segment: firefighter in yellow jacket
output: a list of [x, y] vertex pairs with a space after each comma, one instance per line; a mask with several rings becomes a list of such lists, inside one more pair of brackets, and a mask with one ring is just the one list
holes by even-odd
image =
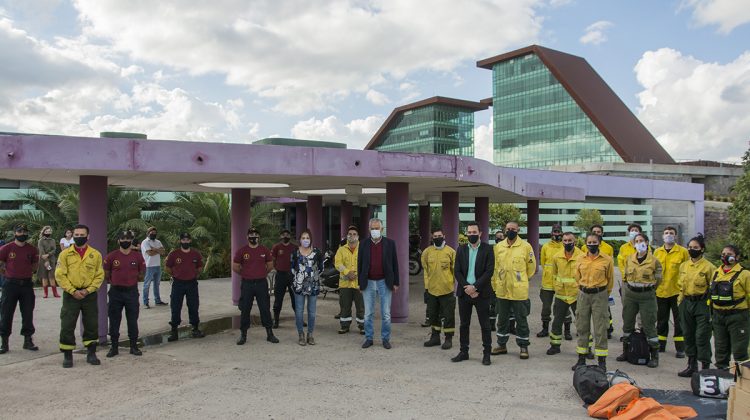
[[454, 270], [456, 251], [446, 244], [442, 229], [437, 229], [432, 232], [432, 245], [423, 251], [421, 258], [424, 274], [425, 289], [427, 293], [427, 306], [428, 318], [431, 323], [431, 335], [429, 340], [424, 343], [425, 348], [440, 345], [440, 332], [444, 332], [445, 338], [441, 348], [445, 350], [452, 348], [452, 338], [455, 332], [455, 312], [456, 298], [454, 294]]
[[64, 355], [63, 368], [69, 368], [73, 366], [72, 351], [76, 348], [75, 337], [75, 330], [77, 319], [81, 313], [83, 328], [83, 344], [87, 349], [87, 363], [94, 365], [101, 364], [96, 355], [96, 348], [98, 340], [98, 317], [97, 294], [104, 278], [101, 253], [87, 244], [90, 229], [85, 225], [78, 224], [73, 230], [73, 236], [74, 244], [60, 253], [55, 274], [56, 279], [64, 292], [62, 301], [61, 314], [60, 349]]
[[349, 332], [350, 327], [352, 320], [352, 303], [353, 301], [356, 309], [356, 323], [362, 336], [364, 333], [364, 302], [359, 286], [357, 274], [357, 262], [359, 243], [359, 232], [357, 226], [349, 226], [347, 233], [346, 244], [339, 247], [334, 259], [334, 265], [340, 274], [339, 284], [340, 324], [339, 334], [345, 334]]
[[[604, 234], [603, 226], [599, 224], [593, 224], [590, 229], [590, 233], [597, 235], [600, 239], [599, 252], [604, 255], [614, 258], [614, 250], [612, 246], [603, 240]], [[614, 331], [613, 320], [610, 307], [608, 307], [609, 326], [607, 332], [607, 338], [611, 339]], [[585, 255], [588, 252], [587, 245], [584, 240], [584, 244], [581, 246], [581, 250]], [[608, 301], [613, 305], [614, 303], [614, 299], [611, 295]], [[566, 335], [566, 340], [570, 339]]]
[[572, 232], [565, 232], [562, 237], [563, 250], [554, 255], [551, 266], [551, 273], [554, 280], [553, 284], [555, 293], [553, 307], [553, 319], [550, 336], [550, 347], [547, 351], [548, 356], [560, 353], [560, 348], [562, 341], [562, 329], [564, 324], [566, 336], [570, 336], [570, 317], [571, 311], [575, 314], [578, 290], [575, 278], [575, 271], [578, 258], [585, 254], [575, 247], [576, 237]]
[[539, 297], [542, 303], [541, 317], [542, 323], [542, 330], [537, 335], [537, 337], [545, 337], [549, 335], [549, 325], [552, 319], [552, 306], [555, 293], [554, 286], [554, 278], [552, 273], [553, 257], [563, 249], [562, 238], [562, 230], [560, 225], [556, 224], [552, 226], [551, 235], [551, 240], [543, 245], [540, 252], [540, 261], [542, 268], [542, 280]]
[[625, 272], [625, 268], [627, 259], [632, 255], [636, 253], [635, 242], [635, 238], [638, 234], [642, 233], [642, 228], [640, 224], [633, 223], [628, 226], [628, 233], [629, 241], [625, 243], [620, 247], [617, 258], [617, 264], [620, 271], [622, 277], [624, 278]]
[[741, 257], [738, 247], [731, 245], [726, 245], [722, 251], [721, 256], [722, 265], [714, 273], [709, 291], [713, 312], [712, 324], [714, 335], [714, 346], [717, 369], [728, 369], [731, 355], [737, 364], [748, 360], [748, 345], [750, 341], [750, 333], [749, 329], [750, 321], [749, 303], [750, 297], [750, 271], [745, 270], [739, 263]]
[[509, 314], [512, 309], [516, 319], [516, 342], [520, 349], [520, 359], [529, 359], [528, 347], [529, 343], [529, 328], [527, 318], [530, 312], [529, 289], [529, 279], [536, 272], [536, 259], [532, 248], [529, 243], [518, 237], [519, 224], [515, 222], [508, 222], [506, 225], [505, 240], [494, 246], [495, 259], [495, 269], [492, 282], [496, 297], [498, 346], [492, 349], [492, 355], [507, 354], [507, 342], [509, 338]]
[[668, 335], [670, 312], [674, 323], [674, 339], [677, 358], [685, 358], [685, 346], [683, 334], [680, 322], [678, 305], [680, 265], [690, 258], [687, 249], [675, 243], [676, 239], [676, 229], [668, 225], [663, 231], [663, 237], [664, 245], [654, 250], [654, 256], [660, 263], [662, 267], [662, 280], [656, 290], [657, 304], [657, 331], [659, 343], [659, 352], [665, 352]]

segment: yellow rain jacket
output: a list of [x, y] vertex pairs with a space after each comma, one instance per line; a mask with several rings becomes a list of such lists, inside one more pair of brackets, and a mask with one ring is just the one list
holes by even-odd
[[562, 242], [549, 241], [542, 246], [540, 253], [540, 257], [542, 268], [542, 281], [541, 288], [544, 290], [554, 290], [554, 277], [552, 273], [553, 257], [564, 248]]
[[706, 295], [713, 275], [717, 268], [711, 262], [704, 258], [701, 258], [695, 263], [690, 259], [682, 263], [680, 267], [680, 272], [678, 282], [678, 287], [681, 291], [677, 301], [681, 302], [685, 296], [699, 296]]
[[454, 268], [456, 255], [456, 251], [446, 244], [441, 248], [436, 248], [433, 244], [422, 252], [421, 259], [423, 270], [425, 288], [432, 296], [441, 296], [454, 293]]
[[352, 272], [357, 273], [357, 262], [359, 243], [358, 241], [356, 247], [352, 251], [348, 243], [339, 247], [334, 258], [334, 264], [336, 268], [340, 273], [339, 288], [352, 288], [359, 289], [358, 278], [356, 277], [350, 281], [347, 277], [347, 275]]
[[554, 281], [554, 285], [555, 297], [569, 304], [573, 303], [577, 300], [578, 288], [575, 277], [576, 267], [578, 258], [585, 255], [580, 249], [574, 248], [571, 258], [567, 260], [564, 250], [555, 254], [552, 260], [551, 271]]
[[[730, 306], [724, 306], [712, 305], [713, 309], [719, 311], [741, 309], [748, 309], [748, 297], [750, 297], [750, 271], [743, 270], [737, 278], [733, 286], [733, 300], [745, 299], [741, 302]], [[736, 273], [738, 271], [742, 268], [740, 264], [735, 264], [728, 273], [724, 273], [722, 266], [716, 269], [712, 278], [712, 283], [717, 282], [729, 282]]]
[[664, 246], [657, 248], [654, 252], [654, 256], [660, 263], [662, 267], [662, 280], [656, 290], [656, 296], [660, 298], [669, 298], [680, 293], [679, 283], [680, 269], [682, 263], [690, 259], [687, 249], [675, 243], [668, 253]]
[[629, 283], [652, 284], [658, 284], [662, 277], [662, 267], [658, 260], [654, 257], [653, 253], [649, 250], [645, 259], [642, 263], [638, 262], [636, 253], [631, 254], [627, 259], [625, 268], [624, 281]]
[[519, 238], [510, 246], [507, 238], [494, 246], [495, 258], [495, 270], [492, 280], [492, 285], [497, 297], [509, 300], [528, 300], [529, 279], [536, 271], [536, 259], [531, 246], [529, 243]]
[[59, 254], [57, 266], [55, 272], [55, 277], [62, 289], [71, 294], [80, 289], [85, 289], [90, 293], [97, 291], [103, 283], [104, 273], [101, 253], [88, 245], [82, 259], [76, 250], [74, 246], [70, 246]]

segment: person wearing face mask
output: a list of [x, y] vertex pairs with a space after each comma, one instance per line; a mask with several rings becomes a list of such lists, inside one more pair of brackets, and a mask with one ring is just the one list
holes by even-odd
[[530, 333], [527, 318], [530, 312], [529, 289], [529, 280], [534, 274], [537, 268], [536, 259], [532, 248], [529, 243], [518, 237], [519, 226], [517, 222], [507, 222], [506, 227], [505, 240], [494, 247], [494, 253], [495, 267], [492, 281], [496, 296], [496, 303], [498, 323], [497, 332], [498, 346], [492, 349], [492, 354], [507, 354], [506, 344], [509, 339], [508, 322], [510, 309], [516, 317], [516, 343], [520, 349], [520, 359], [529, 359], [528, 349]]
[[[495, 304], [495, 300], [494, 298], [490, 300], [489, 312], [490, 314], [491, 331], [496, 331], [497, 316]], [[495, 244], [502, 242], [505, 238], [504, 232], [501, 230], [495, 231]], [[509, 330], [510, 334], [515, 334], [515, 318], [511, 312], [510, 319], [510, 323]]]
[[347, 232], [346, 243], [339, 247], [334, 258], [334, 265], [339, 272], [340, 277], [339, 282], [340, 328], [338, 331], [339, 335], [348, 333], [352, 320], [352, 303], [354, 303], [356, 310], [356, 321], [360, 334], [364, 335], [364, 314], [365, 314], [363, 297], [358, 285], [357, 274], [357, 260], [359, 249], [359, 229], [355, 226], [349, 226]]
[[572, 366], [573, 371], [579, 366], [586, 365], [586, 359], [589, 352], [589, 341], [593, 338], [594, 353], [598, 359], [598, 365], [606, 370], [606, 359], [608, 355], [607, 329], [608, 325], [607, 318], [608, 298], [614, 286], [614, 263], [612, 257], [604, 254], [600, 251], [600, 235], [589, 233], [586, 238], [587, 253], [576, 259], [574, 277], [578, 289], [576, 301], [576, 325], [578, 337], [576, 352], [578, 356], [578, 362]]
[[679, 306], [680, 321], [685, 340], [685, 348], [688, 359], [688, 367], [677, 375], [681, 377], [691, 377], [694, 372], [698, 371], [698, 361], [701, 362], [702, 369], [709, 369], [712, 355], [710, 346], [711, 332], [711, 317], [708, 303], [708, 287], [716, 267], [703, 256], [705, 248], [704, 237], [700, 233], [688, 242], [689, 259], [681, 264], [678, 279], [679, 294], [678, 298]]
[[42, 282], [44, 292], [43, 297], [48, 298], [48, 290], [51, 286], [54, 298], [60, 298], [54, 276], [54, 268], [56, 264], [57, 245], [52, 237], [52, 228], [49, 226], [45, 226], [41, 229], [37, 246], [40, 256], [40, 262], [38, 265], [37, 276]]
[[125, 312], [130, 349], [130, 354], [138, 356], [143, 354], [138, 348], [138, 319], [139, 313], [138, 282], [143, 278], [146, 269], [144, 259], [140, 253], [132, 250], [134, 235], [132, 231], [127, 230], [121, 232], [118, 236], [118, 249], [111, 252], [104, 258], [103, 265], [106, 280], [110, 285], [108, 295], [108, 309], [110, 349], [105, 356], [109, 358], [119, 355], [119, 346], [120, 328], [123, 308]]
[[96, 349], [98, 342], [98, 310], [97, 295], [105, 277], [101, 253], [88, 244], [89, 229], [86, 225], [80, 224], [74, 227], [73, 232], [74, 245], [61, 252], [59, 256], [55, 276], [64, 292], [60, 315], [61, 322], [60, 339], [60, 348], [64, 356], [62, 368], [71, 368], [73, 364], [72, 351], [76, 348], [75, 331], [80, 314], [83, 326], [82, 341], [87, 350], [86, 362], [92, 365], [100, 365], [100, 361], [96, 355]]
[[[298, 345], [316, 345], [313, 335], [315, 323], [317, 298], [320, 288], [320, 275], [323, 269], [323, 257], [320, 250], [312, 246], [312, 232], [306, 228], [300, 235], [299, 240], [300, 245], [293, 253], [291, 257], [291, 263], [295, 304], [296, 309], [295, 316], [296, 325], [299, 337]], [[305, 338], [303, 318], [305, 306], [307, 306], [307, 336]]]
[[167, 257], [165, 263], [165, 270], [172, 278], [172, 289], [170, 297], [171, 303], [171, 331], [167, 341], [171, 342], [179, 340], [178, 328], [181, 323], [181, 316], [183, 300], [187, 303], [189, 321], [192, 326], [191, 338], [202, 338], [206, 335], [200, 330], [198, 277], [203, 266], [203, 262], [201, 254], [191, 247], [192, 238], [189, 232], [183, 232], [179, 234], [180, 248], [172, 251]]
[[655, 258], [648, 245], [649, 240], [645, 234], [639, 233], [634, 237], [634, 246], [636, 253], [629, 256], [626, 261], [622, 301], [623, 305], [622, 313], [623, 321], [623, 353], [617, 357], [618, 361], [626, 361], [630, 335], [635, 331], [636, 316], [640, 313], [643, 331], [651, 348], [650, 359], [647, 366], [653, 368], [658, 367], [659, 351], [659, 342], [656, 329], [657, 306], [656, 299], [656, 289], [662, 280], [662, 267], [660, 262]]
[[288, 292], [291, 302], [292, 308], [295, 313], [295, 301], [293, 293], [290, 257], [295, 248], [291, 241], [291, 234], [289, 230], [283, 229], [280, 235], [280, 242], [276, 244], [272, 247], [271, 254], [273, 258], [275, 271], [273, 315], [274, 315], [273, 328], [279, 328], [279, 319], [282, 308], [285, 295]]
[[444, 333], [445, 338], [441, 348], [445, 350], [452, 348], [452, 338], [455, 332], [455, 311], [456, 299], [454, 293], [454, 274], [456, 251], [446, 244], [443, 230], [439, 228], [432, 231], [432, 244], [423, 251], [421, 258], [423, 269], [425, 289], [428, 293], [427, 302], [428, 318], [431, 322], [431, 335], [429, 340], [424, 343], [425, 348], [441, 345], [440, 334]]
[[167, 303], [162, 301], [160, 295], [161, 267], [161, 256], [165, 256], [166, 252], [162, 244], [157, 238], [157, 229], [154, 227], [149, 227], [147, 231], [147, 237], [141, 242], [141, 252], [146, 264], [146, 272], [143, 284], [143, 304], [146, 309], [150, 309], [149, 302], [149, 293], [152, 283], [153, 287], [155, 305], [166, 307]]
[[[589, 232], [600, 237], [599, 252], [603, 254], [614, 258], [614, 250], [612, 246], [603, 240], [604, 232], [603, 225], [596, 224], [592, 225]], [[611, 313], [611, 308], [608, 307], [609, 325], [607, 332], [608, 339], [611, 339], [614, 331], [612, 314]], [[580, 249], [585, 254], [588, 252], [586, 243], [584, 243]], [[610, 296], [609, 300], [612, 305], [614, 304], [614, 298]], [[569, 339], [566, 335], [566, 340], [572, 340], [572, 335]]]
[[370, 238], [360, 243], [359, 253], [357, 257], [358, 277], [359, 288], [363, 293], [363, 297], [365, 304], [365, 320], [364, 324], [365, 338], [361, 348], [368, 348], [372, 346], [374, 332], [373, 323], [376, 295], [380, 297], [381, 328], [382, 346], [387, 350], [393, 348], [390, 342], [391, 326], [391, 318], [390, 314], [392, 294], [397, 291], [400, 284], [397, 255], [397, 250], [395, 241], [382, 235], [383, 224], [380, 219], [374, 218], [369, 221]]
[[542, 323], [542, 330], [536, 334], [537, 337], [545, 337], [549, 335], [549, 325], [552, 319], [552, 305], [555, 293], [554, 280], [552, 273], [552, 268], [554, 256], [558, 253], [563, 250], [562, 237], [562, 230], [560, 225], [556, 224], [552, 226], [551, 235], [551, 240], [543, 245], [540, 252], [540, 262], [542, 266], [542, 281], [539, 296], [542, 303], [541, 317]]
[[35, 296], [33, 288], [32, 275], [36, 269], [39, 259], [39, 251], [32, 245], [27, 243], [28, 237], [28, 228], [23, 224], [15, 226], [15, 240], [0, 248], [0, 271], [5, 277], [2, 296], [0, 300], [0, 355], [9, 351], [9, 337], [12, 332], [13, 320], [16, 306], [20, 307], [22, 322], [21, 334], [24, 338], [23, 349], [35, 351], [39, 348], [33, 343], [32, 338], [35, 331], [33, 320], [33, 313], [35, 305]]
[[677, 358], [685, 358], [685, 352], [684, 338], [679, 318], [678, 302], [679, 288], [679, 273], [681, 264], [690, 258], [687, 249], [675, 243], [676, 229], [668, 225], [663, 232], [664, 245], [654, 250], [654, 256], [660, 263], [663, 269], [662, 280], [656, 290], [657, 304], [657, 331], [659, 342], [659, 352], [665, 352], [669, 329], [670, 311], [674, 324], [674, 339]]
[[642, 228], [640, 224], [633, 223], [628, 226], [628, 236], [629, 240], [621, 246], [618, 253], [617, 260], [618, 267], [623, 278], [624, 278], [625, 274], [625, 270], [626, 262], [630, 256], [636, 253], [635, 242], [635, 238], [638, 234], [642, 233]]
[[749, 306], [750, 292], [750, 272], [744, 269], [739, 263], [741, 255], [738, 248], [733, 245], [726, 245], [721, 254], [721, 266], [714, 272], [709, 289], [710, 302], [713, 310], [712, 323], [714, 338], [714, 349], [717, 369], [728, 369], [731, 355], [736, 363], [742, 363], [748, 360], [748, 347], [750, 340], [749, 330], [750, 320]]
[[563, 249], [554, 255], [551, 261], [550, 274], [553, 279], [554, 294], [553, 313], [554, 317], [550, 335], [550, 347], [547, 351], [548, 356], [560, 353], [560, 349], [563, 337], [563, 327], [564, 325], [566, 340], [569, 335], [572, 339], [570, 330], [571, 320], [571, 311], [575, 314], [578, 291], [575, 278], [575, 269], [578, 258], [585, 254], [575, 247], [576, 237], [572, 232], [565, 232], [562, 236]]
[[[257, 300], [262, 325], [266, 330], [268, 342], [275, 343], [280, 342], [273, 332], [270, 308], [270, 299], [266, 277], [273, 268], [273, 259], [270, 251], [260, 243], [260, 233], [256, 228], [250, 227], [247, 232], [248, 244], [238, 250], [233, 259], [232, 270], [240, 275], [242, 279], [240, 297], [237, 308], [241, 311], [240, 320], [240, 336], [236, 345], [244, 345], [247, 340], [247, 332], [251, 325], [250, 314], [253, 304], [253, 300]], [[291, 262], [291, 254], [289, 257]]]

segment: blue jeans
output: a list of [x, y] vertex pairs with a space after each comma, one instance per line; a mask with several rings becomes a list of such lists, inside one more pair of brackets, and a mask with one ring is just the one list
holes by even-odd
[[365, 308], [365, 314], [364, 327], [366, 339], [372, 340], [374, 333], [373, 323], [376, 292], [380, 299], [381, 323], [381, 334], [384, 341], [390, 340], [391, 326], [391, 315], [390, 311], [391, 307], [392, 292], [387, 286], [384, 280], [368, 280], [368, 284], [363, 293]]
[[300, 334], [304, 332], [303, 314], [305, 305], [305, 301], [307, 301], [307, 314], [308, 334], [312, 334], [314, 330], [316, 313], [316, 308], [317, 296], [310, 295], [308, 296], [302, 294], [294, 293], [295, 307], [295, 318], [297, 330]]
[[147, 305], [149, 301], [149, 292], [150, 286], [153, 282], [154, 295], [155, 303], [161, 303], [160, 292], [161, 268], [160, 266], [155, 266], [153, 267], [147, 267], [146, 272], [144, 277], [143, 290], [143, 301], [144, 305]]

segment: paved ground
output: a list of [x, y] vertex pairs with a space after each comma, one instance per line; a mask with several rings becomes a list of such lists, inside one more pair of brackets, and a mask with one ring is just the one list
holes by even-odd
[[[267, 344], [262, 328], [251, 329], [247, 346], [236, 346], [237, 330], [224, 331], [199, 340], [187, 339], [178, 342], [145, 347], [142, 358], [125, 354], [106, 360], [101, 350], [102, 366], [87, 366], [82, 355], [75, 355], [75, 368], [62, 370], [57, 344], [60, 299], [37, 297], [35, 342], [42, 348], [37, 354], [21, 349], [22, 339], [17, 334], [11, 337], [11, 351], [0, 357], [0, 382], [3, 390], [0, 406], [0, 418], [111, 418], [158, 417], [175, 418], [364, 418], [477, 418], [526, 419], [540, 416], [549, 419], [588, 418], [571, 384], [573, 375], [569, 367], [576, 361], [574, 341], [563, 343], [563, 353], [547, 357], [548, 339], [532, 338], [530, 361], [519, 361], [517, 347], [511, 342], [509, 355], [494, 356], [491, 367], [481, 365], [481, 341], [476, 319], [473, 324], [471, 360], [456, 364], [448, 360], [457, 353], [457, 336], [455, 349], [425, 348], [421, 345], [430, 332], [418, 325], [424, 314], [421, 278], [411, 278], [410, 323], [393, 325], [392, 350], [384, 350], [377, 339], [374, 348], [360, 349], [362, 337], [354, 332], [343, 336], [336, 334], [338, 305], [335, 295], [319, 300], [315, 335], [318, 345], [302, 347], [296, 344], [296, 334], [287, 297], [281, 328], [275, 331], [282, 343]], [[619, 368], [632, 375], [643, 388], [689, 389], [689, 381], [676, 376], [686, 362], [676, 359], [671, 342], [657, 370], [613, 361], [621, 346], [615, 338], [610, 343], [609, 369]], [[230, 302], [230, 285], [227, 279], [201, 281], [201, 316], [203, 321], [239, 314]], [[169, 307], [160, 307], [141, 311], [141, 335], [168, 330]], [[533, 280], [531, 325], [533, 337], [540, 327], [537, 277]], [[617, 337], [620, 330], [620, 300], [613, 309]], [[162, 296], [169, 297], [170, 284], [162, 283]], [[20, 330], [18, 315], [14, 331]]]

